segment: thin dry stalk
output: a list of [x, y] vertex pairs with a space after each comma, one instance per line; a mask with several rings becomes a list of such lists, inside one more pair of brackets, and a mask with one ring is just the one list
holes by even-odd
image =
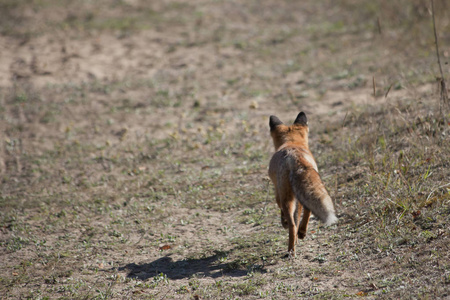
[[381, 18], [377, 17], [377, 24], [378, 32], [381, 36], [382, 32], [382, 31], [380, 19]]
[[346, 127], [345, 126], [345, 122], [348, 114], [348, 111], [347, 111], [343, 120], [342, 124], [342, 128]]
[[373, 80], [373, 96], [376, 97], [376, 86], [375, 79], [374, 76], [372, 82]]
[[387, 92], [385, 93], [385, 97], [386, 99], [391, 89], [393, 84], [391, 84], [388, 88]]
[[448, 96], [445, 79], [440, 59], [438, 40], [436, 29], [435, 16], [434, 1], [430, 0], [431, 4], [432, 12], [433, 30], [435, 39], [435, 44], [437, 59], [441, 77], [437, 79], [440, 83], [441, 97], [441, 113], [442, 111], [442, 107], [447, 105], [448, 103]]

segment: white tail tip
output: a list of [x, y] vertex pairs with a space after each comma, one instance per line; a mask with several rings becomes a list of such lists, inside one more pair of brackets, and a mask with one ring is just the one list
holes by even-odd
[[329, 226], [337, 222], [338, 220], [335, 214], [333, 213], [329, 215], [325, 223], [326, 226]]

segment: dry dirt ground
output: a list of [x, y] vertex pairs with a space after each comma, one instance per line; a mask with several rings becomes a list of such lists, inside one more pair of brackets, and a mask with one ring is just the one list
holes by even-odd
[[[0, 293], [3, 298], [185, 299], [400, 298], [450, 298], [449, 213], [449, 165], [448, 110], [441, 107], [430, 3], [423, 1], [289, 1], [135, 0], [109, 1], [5, 0], [0, 3], [0, 246]], [[324, 181], [337, 207], [339, 223], [327, 229], [313, 218], [306, 239], [299, 243], [296, 258], [285, 258], [288, 234], [282, 228], [266, 170], [273, 149], [268, 130], [268, 115], [275, 114], [290, 123], [301, 109], [307, 113], [310, 126], [310, 143]], [[450, 6], [444, 1], [435, 1], [443, 71], [449, 75], [450, 37]]]

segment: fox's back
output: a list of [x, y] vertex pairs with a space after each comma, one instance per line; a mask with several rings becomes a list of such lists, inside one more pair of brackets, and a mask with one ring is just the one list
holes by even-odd
[[292, 171], [298, 174], [307, 172], [312, 171], [318, 172], [317, 166], [315, 161], [309, 149], [307, 149], [294, 145], [284, 145], [273, 155], [269, 165], [269, 176], [274, 183], [278, 182], [282, 179], [288, 179]]

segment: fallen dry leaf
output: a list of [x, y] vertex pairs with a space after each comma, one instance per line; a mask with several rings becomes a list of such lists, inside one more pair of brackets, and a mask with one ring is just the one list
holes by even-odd
[[172, 248], [172, 246], [168, 245], [164, 245], [160, 247], [159, 250], [161, 251], [168, 250]]

